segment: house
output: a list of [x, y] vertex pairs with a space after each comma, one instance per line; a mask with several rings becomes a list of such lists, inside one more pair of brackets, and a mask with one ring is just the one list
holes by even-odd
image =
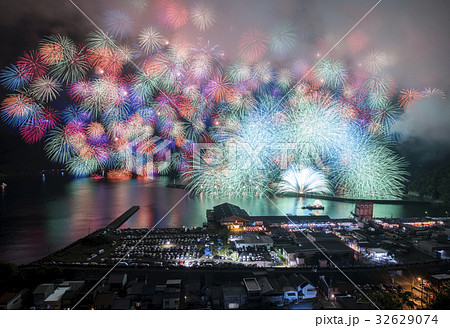
[[349, 281], [345, 280], [345, 281], [331, 275], [320, 275], [319, 278], [319, 288], [324, 295], [325, 295], [328, 300], [333, 300], [339, 295], [352, 293], [355, 288]]
[[110, 310], [112, 307], [114, 301], [115, 295], [112, 291], [107, 293], [101, 293], [97, 294], [97, 295], [94, 302], [94, 308], [98, 310]]
[[163, 297], [163, 309], [179, 309], [181, 292], [181, 279], [170, 279], [172, 280], [167, 280], [166, 283], [164, 290]]
[[284, 300], [289, 302], [293, 302], [298, 300], [298, 292], [291, 286], [286, 286], [282, 288], [284, 295]]
[[108, 285], [110, 290], [113, 291], [117, 291], [121, 289], [126, 285], [127, 281], [127, 274], [125, 273], [117, 272], [113, 272], [108, 276], [107, 285]]
[[293, 287], [291, 282], [287, 279], [285, 275], [282, 275], [278, 277], [277, 281], [278, 287], [282, 290], [283, 294], [283, 297], [285, 301], [290, 302], [297, 301], [298, 299], [298, 293], [297, 289]]
[[0, 298], [0, 309], [7, 310], [17, 310], [22, 308], [24, 295], [28, 292], [28, 289], [23, 289], [22, 291], [18, 292], [7, 292], [1, 295]]
[[257, 279], [252, 277], [253, 278], [244, 278], [243, 280], [247, 293], [247, 297], [248, 301], [259, 301], [261, 298], [261, 288], [258, 283]]
[[223, 287], [223, 300], [224, 308], [227, 309], [238, 309], [247, 302], [247, 294], [246, 289], [242, 286], [225, 286], [227, 287]]
[[62, 283], [58, 284], [58, 287], [71, 287], [72, 292], [73, 291], [77, 291], [84, 287], [85, 283], [84, 281], [63, 281]]
[[55, 289], [55, 285], [53, 283], [50, 283], [46, 284], [41, 284], [37, 286], [33, 293], [33, 298], [35, 307], [43, 306], [44, 302], [44, 301], [48, 296], [52, 294]]
[[77, 291], [71, 289], [65, 292], [61, 299], [61, 308], [64, 309], [71, 309], [76, 303], [79, 298], [81, 298], [78, 293]]
[[279, 304], [283, 303], [284, 297], [284, 293], [281, 291], [274, 288], [267, 277], [266, 276], [262, 276], [257, 279], [258, 283], [261, 288], [261, 292], [262, 300], [263, 303], [275, 304]]
[[180, 301], [180, 292], [175, 290], [167, 290], [163, 295], [163, 309], [179, 309]]
[[286, 260], [288, 265], [291, 266], [301, 266], [305, 265], [305, 260], [304, 256], [302, 252], [302, 248], [300, 246], [296, 245], [287, 245], [283, 247], [282, 248], [282, 252], [283, 256]]
[[307, 299], [316, 298], [317, 294], [317, 289], [311, 282], [311, 281], [301, 274], [295, 274], [295, 273], [290, 276], [289, 275], [289, 280], [294, 288], [297, 290], [299, 299]]
[[70, 285], [65, 287], [57, 287], [53, 293], [47, 297], [44, 301], [44, 306], [48, 309], [62, 309], [62, 298], [65, 293], [71, 289]]

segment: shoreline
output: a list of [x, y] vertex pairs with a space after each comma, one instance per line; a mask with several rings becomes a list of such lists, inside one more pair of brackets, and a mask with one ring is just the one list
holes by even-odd
[[[444, 202], [439, 200], [430, 200], [418, 198], [410, 199], [393, 199], [395, 200], [387, 199], [365, 199], [351, 198], [318, 194], [311, 193], [307, 194], [300, 195], [296, 193], [287, 193], [282, 195], [280, 194], [270, 193], [269, 197], [273, 198], [277, 197], [282, 198], [309, 198], [329, 200], [334, 201], [338, 201], [347, 203], [366, 202], [372, 202], [375, 204], [425, 204], [423, 205], [431, 204], [445, 207], [450, 205], [450, 204]], [[190, 191], [187, 185], [181, 184], [170, 183], [165, 186], [168, 188], [181, 189], [185, 190]]]

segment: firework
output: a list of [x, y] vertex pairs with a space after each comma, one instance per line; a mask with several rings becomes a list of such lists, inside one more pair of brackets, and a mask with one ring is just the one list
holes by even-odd
[[60, 83], [55, 79], [49, 76], [44, 76], [33, 81], [30, 87], [31, 94], [36, 100], [44, 102], [50, 102], [54, 100], [59, 94], [62, 89]]
[[286, 55], [288, 51], [292, 49], [295, 45], [296, 35], [293, 28], [290, 24], [285, 23], [275, 28], [272, 32], [270, 38], [270, 49], [273, 53], [277, 55], [282, 56]]
[[[26, 144], [44, 141], [44, 149], [50, 159], [61, 164], [74, 176], [86, 176], [104, 170], [113, 172], [107, 176], [127, 178], [133, 173], [142, 176], [157, 174], [180, 174], [193, 193], [216, 197], [259, 197], [266, 193], [323, 193], [355, 198], [401, 198], [407, 174], [404, 160], [393, 151], [393, 147], [402, 135], [394, 133], [392, 128], [415, 99], [432, 96], [446, 97], [440, 89], [404, 89], [399, 92], [387, 69], [394, 63], [387, 54], [380, 51], [366, 52], [367, 38], [362, 32], [352, 33], [347, 41], [353, 53], [363, 57], [356, 70], [335, 59], [323, 58], [321, 48], [311, 62], [306, 58], [294, 58], [296, 31], [292, 25], [285, 23], [275, 27], [267, 36], [260, 30], [250, 29], [237, 39], [238, 57], [230, 60], [233, 56], [205, 38], [191, 38], [183, 27], [190, 20], [195, 28], [201, 31], [212, 29], [219, 18], [209, 6], [202, 3], [173, 0], [158, 0], [156, 14], [164, 26], [149, 21], [133, 36], [134, 21], [130, 13], [119, 10], [105, 12], [106, 33], [100, 30], [88, 34], [85, 44], [78, 44], [65, 36], [53, 35], [44, 38], [36, 51], [28, 51], [14, 63], [0, 71], [0, 82], [10, 93], [1, 104], [1, 118], [4, 123], [17, 129]], [[317, 35], [313, 33], [303, 33], [303, 38], [322, 47], [340, 39], [338, 34]], [[133, 0], [131, 6], [141, 13], [147, 5], [147, 1]]]
[[32, 119], [40, 114], [42, 110], [42, 108], [34, 102], [32, 98], [22, 94], [8, 96], [2, 103], [2, 109], [1, 116], [4, 121], [9, 125], [19, 127], [27, 121]]
[[123, 37], [128, 35], [131, 33], [133, 26], [133, 22], [130, 16], [126, 13], [120, 10], [112, 10], [105, 13], [105, 24], [108, 32], [112, 34], [114, 37], [122, 39]]
[[423, 95], [420, 90], [414, 89], [405, 89], [400, 91], [399, 101], [398, 102], [401, 107], [405, 108], [409, 106], [415, 99], [420, 99]]
[[201, 31], [203, 31], [211, 27], [215, 22], [215, 18], [216, 14], [215, 13], [212, 9], [205, 5], [200, 3], [194, 3], [190, 14], [193, 24]]
[[161, 20], [164, 24], [171, 28], [176, 29], [186, 24], [189, 16], [189, 12], [188, 8], [184, 2], [180, 0], [169, 0], [162, 4]]
[[32, 75], [28, 69], [23, 65], [11, 65], [1, 71], [0, 76], [0, 83], [6, 88], [13, 91], [18, 90], [27, 86], [30, 82], [32, 78]]
[[334, 60], [325, 59], [318, 62], [315, 68], [316, 75], [318, 80], [322, 83], [331, 88], [337, 88], [345, 82], [347, 78], [347, 72], [343, 64], [338, 61]]
[[147, 52], [147, 53], [155, 51], [159, 49], [163, 44], [163, 38], [160, 34], [155, 28], [150, 26], [150, 27], [145, 28], [139, 35], [139, 43], [143, 50]]
[[253, 63], [257, 61], [263, 57], [266, 51], [268, 46], [268, 42], [263, 32], [256, 30], [251, 30], [246, 32], [241, 35], [240, 46], [240, 54], [243, 59], [251, 63]]
[[205, 87], [204, 91], [206, 96], [210, 99], [216, 102], [218, 102], [225, 99], [228, 93], [230, 92], [231, 88], [231, 84], [226, 76], [225, 77], [221, 76], [218, 76], [218, 77], [211, 79]]
[[316, 169], [310, 167], [302, 168], [298, 168], [294, 166], [290, 166], [281, 176], [281, 181], [279, 184], [279, 191], [282, 193], [294, 193], [302, 195], [310, 193], [319, 194], [331, 194], [330, 184], [328, 180], [323, 172]]

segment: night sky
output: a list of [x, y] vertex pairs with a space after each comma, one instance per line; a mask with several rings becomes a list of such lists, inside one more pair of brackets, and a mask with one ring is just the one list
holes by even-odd
[[[397, 82], [398, 88], [439, 88], [450, 96], [450, 68], [448, 61], [450, 46], [448, 35], [450, 28], [450, 4], [448, 0], [419, 1], [415, 0], [383, 0], [353, 32], [364, 32], [368, 38], [370, 47], [393, 55], [395, 63], [390, 72]], [[364, 0], [343, 0], [329, 1], [307, 0], [303, 1], [285, 0], [279, 1], [251, 0], [241, 1], [237, 0], [227, 1], [212, 0], [211, 2], [219, 14], [216, 26], [210, 31], [203, 33], [203, 37], [222, 47], [231, 59], [237, 52], [236, 46], [240, 32], [253, 25], [268, 30], [274, 24], [287, 20], [294, 24], [298, 32], [325, 35], [331, 31], [342, 35], [378, 1]], [[25, 50], [36, 49], [42, 37], [56, 33], [66, 35], [78, 42], [83, 42], [87, 33], [95, 29], [68, 0], [46, 0], [42, 1], [28, 0], [1, 0], [0, 5], [0, 67], [2, 68], [15, 61]], [[410, 170], [414, 177], [434, 167], [448, 163], [450, 156], [450, 107], [448, 102], [428, 100], [418, 102], [406, 114], [397, 127], [405, 133], [405, 138], [397, 149], [411, 164]], [[55, 166], [46, 159], [43, 150], [43, 143], [28, 145], [21, 141], [18, 133], [0, 122], [0, 174], [34, 171]], [[105, 11], [116, 8], [131, 11], [131, 1], [120, 1], [74, 0], [76, 4], [97, 23], [102, 26]], [[149, 0], [146, 9], [137, 18], [139, 24], [144, 25], [154, 19], [152, 7], [158, 0]], [[296, 52], [300, 56], [315, 50], [309, 42], [298, 42]], [[192, 27], [187, 26], [180, 33], [192, 34]], [[347, 51], [344, 44], [334, 50], [339, 53]], [[8, 91], [0, 87], [0, 96], [2, 100]]]

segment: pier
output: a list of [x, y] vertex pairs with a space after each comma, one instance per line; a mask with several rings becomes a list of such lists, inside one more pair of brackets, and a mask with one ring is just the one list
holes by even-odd
[[140, 207], [138, 206], [133, 206], [115, 220], [104, 228], [106, 229], [110, 229], [114, 230], [117, 229], [127, 221], [132, 215], [138, 211]]

